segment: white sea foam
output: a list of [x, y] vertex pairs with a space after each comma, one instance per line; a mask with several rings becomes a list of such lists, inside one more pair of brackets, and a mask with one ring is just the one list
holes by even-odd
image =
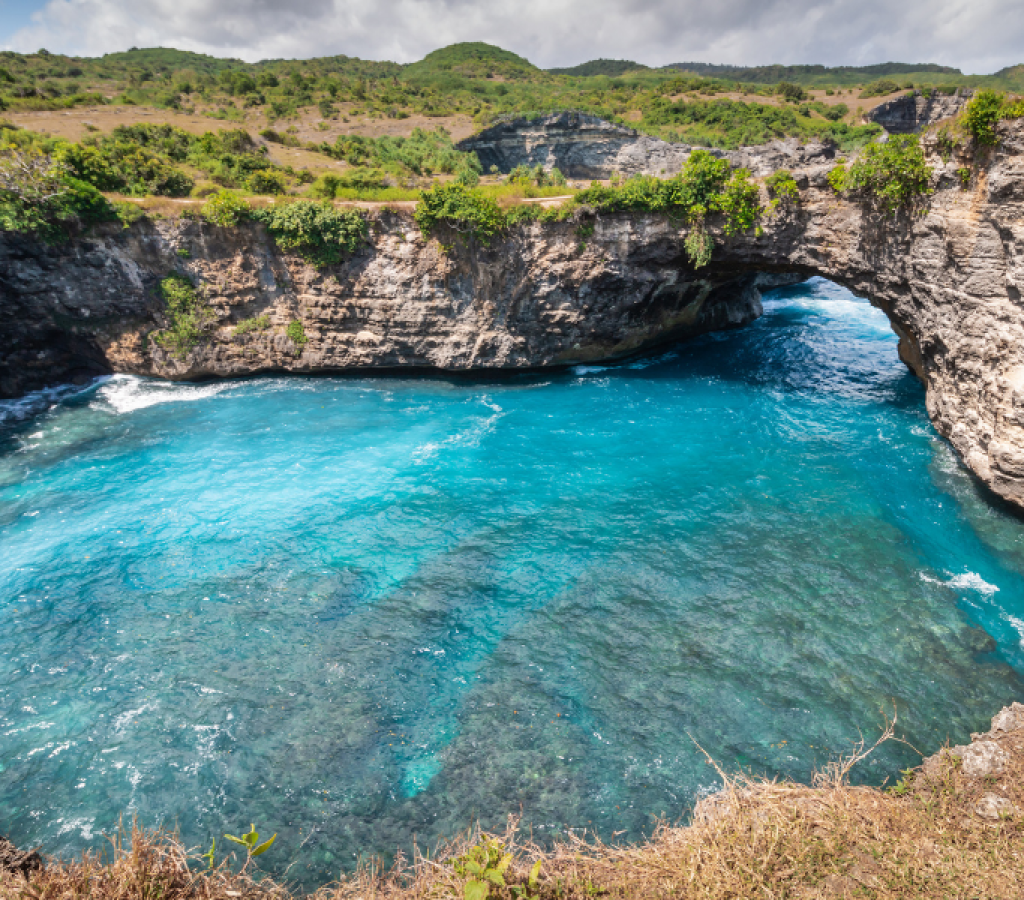
[[1009, 614], [1007, 614], [1007, 619], [1016, 631], [1020, 640], [1019, 639], [1019, 644], [1022, 649], [1024, 649], [1024, 621], [1017, 617]]
[[[446, 447], [478, 447], [485, 436], [489, 435], [493, 431], [498, 420], [507, 414], [503, 410], [483, 419], [477, 419], [470, 427], [439, 442], [429, 442], [416, 448], [410, 455], [415, 463], [423, 463], [437, 455], [439, 451]], [[495, 408], [492, 404], [488, 403], [489, 408]]]
[[947, 579], [935, 578], [924, 572], [920, 572], [920, 579], [928, 583], [939, 584], [959, 590], [970, 590], [986, 596], [990, 596], [999, 591], [999, 587], [985, 581], [976, 573], [968, 571], [963, 573], [957, 574], [946, 572]]
[[177, 383], [154, 381], [126, 375], [119, 375], [113, 377], [98, 390], [97, 399], [103, 402], [119, 414], [126, 414], [158, 404], [178, 402], [193, 402], [215, 396], [228, 389], [231, 385], [224, 383], [204, 385], [185, 385]]

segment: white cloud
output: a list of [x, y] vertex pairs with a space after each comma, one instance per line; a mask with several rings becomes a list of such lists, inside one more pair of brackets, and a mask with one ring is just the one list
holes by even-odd
[[499, 3], [462, 0], [213, 0], [51, 0], [34, 15], [32, 23], [5, 38], [4, 47], [29, 52], [40, 47], [80, 55], [96, 55], [133, 46], [169, 46], [249, 60], [338, 54], [403, 62], [416, 60], [431, 50], [455, 41], [482, 40], [513, 50], [541, 66], [570, 65], [597, 57], [630, 58], [653, 65], [690, 60], [749, 64], [813, 62], [858, 65], [889, 61], [936, 62], [957, 66], [969, 73], [986, 72], [1024, 61], [1024, 16], [1019, 15], [1019, 0], [875, 0], [716, 0], [523, 0]]

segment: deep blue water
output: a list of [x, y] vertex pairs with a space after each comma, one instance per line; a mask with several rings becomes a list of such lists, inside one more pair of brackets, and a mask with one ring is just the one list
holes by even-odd
[[[802, 779], [857, 739], [877, 734], [881, 708], [897, 703], [902, 733], [925, 753], [982, 729], [1003, 703], [1024, 698], [1024, 526], [982, 494], [926, 420], [922, 389], [900, 362], [884, 315], [834, 285], [820, 280], [768, 294], [765, 318], [743, 330], [706, 337], [642, 362], [487, 382], [420, 378], [273, 378], [192, 387], [118, 377], [83, 392], [6, 405], [0, 441], [0, 834], [59, 853], [96, 845], [123, 812], [178, 827], [192, 844], [248, 827], [281, 834], [265, 865], [311, 883], [351, 866], [359, 852], [385, 852], [520, 811], [539, 837], [570, 826], [636, 838], [660, 815], [676, 818], [717, 782], [694, 740], [722, 764]], [[908, 747], [891, 743], [858, 776], [877, 783], [918, 759]]]

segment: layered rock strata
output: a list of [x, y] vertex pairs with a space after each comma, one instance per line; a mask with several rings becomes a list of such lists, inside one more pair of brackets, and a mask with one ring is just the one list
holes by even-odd
[[[518, 166], [540, 166], [549, 171], [556, 168], [570, 179], [606, 179], [617, 173], [624, 176], [638, 175], [671, 176], [679, 172], [695, 148], [685, 144], [668, 142], [594, 116], [576, 112], [564, 112], [531, 119], [513, 118], [502, 121], [459, 144], [461, 150], [475, 152], [486, 172], [495, 167], [505, 175]], [[802, 166], [820, 156], [834, 157], [835, 148], [815, 142], [803, 144], [795, 137], [764, 146], [730, 151], [703, 148], [717, 157], [729, 159], [731, 165], [748, 167], [758, 174], [767, 174], [781, 167]]]
[[[192, 220], [142, 221], [125, 230], [115, 227], [51, 248], [11, 234], [0, 237], [0, 392], [9, 397], [51, 382], [113, 371], [176, 379], [235, 376], [267, 371], [318, 372], [406, 367], [460, 371], [534, 368], [622, 358], [666, 341], [743, 324], [760, 314], [759, 286], [820, 275], [847, 286], [885, 311], [900, 339], [899, 354], [924, 382], [930, 419], [977, 475], [1003, 498], [1024, 505], [1024, 122], [1001, 125], [1001, 146], [979, 161], [966, 191], [957, 172], [972, 161], [931, 153], [936, 190], [921, 209], [894, 217], [858, 199], [839, 199], [827, 185], [831, 150], [812, 147], [747, 153], [747, 164], [762, 175], [780, 160], [788, 161], [801, 189], [800, 203], [767, 217], [762, 232], [726, 237], [712, 220], [717, 245], [709, 265], [695, 270], [683, 249], [687, 228], [662, 216], [631, 214], [596, 216], [581, 210], [571, 222], [524, 224], [487, 248], [449, 233], [425, 240], [407, 213], [382, 211], [374, 215], [369, 243], [344, 263], [318, 271], [294, 255], [282, 253], [256, 223], [228, 230]], [[195, 283], [209, 307], [210, 321], [199, 344], [180, 359], [160, 345], [159, 331], [169, 323], [156, 285], [172, 272]], [[308, 341], [297, 346], [285, 333], [290, 322], [301, 321]], [[238, 322], [261, 317], [268, 327], [239, 334]]]
[[960, 112], [974, 92], [967, 90], [959, 90], [951, 94], [941, 94], [934, 91], [922, 91], [918, 90], [879, 105], [866, 114], [867, 119], [881, 126], [891, 134], [906, 134], [918, 132], [927, 126], [952, 117]]

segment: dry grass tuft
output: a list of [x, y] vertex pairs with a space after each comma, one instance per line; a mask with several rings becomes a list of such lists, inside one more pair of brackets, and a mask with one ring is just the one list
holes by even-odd
[[[615, 846], [573, 837], [549, 849], [526, 841], [513, 818], [502, 836], [470, 832], [427, 856], [419, 853], [386, 869], [372, 862], [337, 883], [322, 888], [309, 900], [463, 900], [467, 880], [450, 864], [486, 840], [499, 842], [512, 859], [504, 875], [506, 886], [490, 886], [492, 900], [589, 900], [594, 897], [730, 900], [737, 898], [902, 898], [1024, 898], [1024, 707], [1020, 707], [1019, 727], [979, 737], [998, 745], [1000, 764], [988, 772], [964, 765], [960, 756], [944, 750], [890, 791], [849, 785], [850, 769], [874, 750], [862, 747], [819, 774], [811, 786], [722, 773], [723, 791], [697, 804], [689, 827], [660, 826], [650, 839], [639, 845]], [[197, 855], [188, 853], [172, 834], [135, 828], [114, 838], [108, 861], [91, 854], [74, 863], [55, 862], [28, 877], [0, 873], [0, 897], [24, 900], [137, 900], [289, 900], [293, 895], [273, 881], [234, 873], [225, 866], [205, 872]], [[540, 860], [540, 876], [531, 885], [531, 868]], [[891, 725], [882, 739], [893, 739]]]

